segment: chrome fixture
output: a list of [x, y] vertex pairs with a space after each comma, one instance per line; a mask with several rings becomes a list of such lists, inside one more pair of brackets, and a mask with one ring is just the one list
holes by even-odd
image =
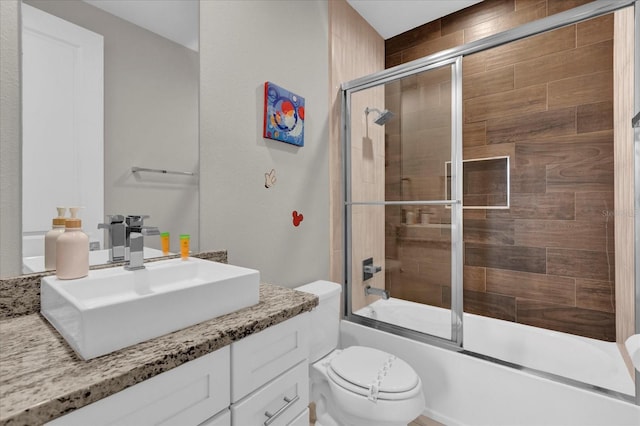
[[389, 120], [394, 117], [394, 113], [387, 109], [382, 110], [382, 111], [376, 108], [371, 108], [367, 107], [364, 112], [367, 118], [370, 112], [375, 112], [379, 115], [378, 116], [374, 121], [374, 123], [381, 126], [385, 124]]
[[126, 217], [125, 260], [128, 260], [128, 264], [124, 266], [126, 270], [133, 270], [144, 269], [144, 236], [160, 235], [159, 228], [152, 226], [143, 226], [144, 219], [149, 218], [149, 215], [130, 215]]
[[382, 267], [375, 265], [373, 265], [373, 258], [368, 258], [364, 260], [363, 261], [363, 282], [373, 277], [374, 274], [381, 271]]
[[367, 285], [364, 290], [365, 292], [365, 296], [370, 295], [376, 295], [381, 297], [385, 300], [389, 299], [390, 296], [389, 291], [382, 289], [376, 288], [369, 285]]
[[108, 233], [109, 249], [109, 263], [117, 262], [125, 260], [126, 230], [125, 219], [123, 215], [107, 215], [106, 223], [102, 223], [98, 224], [98, 229], [106, 229]]

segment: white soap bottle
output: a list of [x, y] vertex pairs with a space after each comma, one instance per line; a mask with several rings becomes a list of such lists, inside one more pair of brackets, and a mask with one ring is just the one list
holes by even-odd
[[65, 216], [66, 208], [62, 207], [57, 207], [58, 217], [52, 219], [52, 229], [47, 232], [45, 236], [44, 262], [45, 270], [52, 270], [56, 268], [56, 242], [58, 237], [65, 232]]
[[89, 237], [81, 230], [81, 221], [76, 215], [78, 208], [70, 208], [71, 214], [71, 219], [66, 219], [65, 226], [65, 231], [58, 238], [56, 242], [56, 276], [60, 279], [74, 279], [84, 277], [88, 275], [89, 267]]

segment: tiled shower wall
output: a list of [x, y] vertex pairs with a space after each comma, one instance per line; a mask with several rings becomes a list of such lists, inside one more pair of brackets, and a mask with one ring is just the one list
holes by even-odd
[[[613, 17], [606, 16], [465, 57], [463, 63], [464, 159], [509, 155], [511, 160], [511, 208], [507, 210], [464, 210], [465, 259], [464, 274], [464, 311], [610, 341], [615, 341], [613, 171], [613, 98], [612, 59]], [[390, 67], [523, 24], [583, 4], [587, 1], [565, 1], [487, 0], [482, 3], [417, 28], [386, 41], [386, 66]], [[406, 228], [404, 235], [387, 226], [386, 253], [395, 255], [400, 267], [389, 273], [392, 295], [445, 307], [449, 304], [448, 272], [419, 266], [414, 259], [446, 257], [449, 247], [440, 230]], [[387, 128], [387, 150], [392, 153], [400, 138]], [[401, 176], [387, 170], [387, 200], [393, 187]], [[398, 221], [397, 216], [388, 215], [387, 221]], [[447, 222], [443, 214], [437, 221]]]

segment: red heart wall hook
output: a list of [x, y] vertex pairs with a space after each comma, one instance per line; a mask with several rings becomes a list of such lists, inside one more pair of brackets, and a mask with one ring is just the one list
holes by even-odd
[[294, 210], [292, 213], [293, 221], [293, 225], [296, 227], [298, 227], [302, 221], [303, 221], [304, 217], [302, 214], [298, 214], [298, 212]]

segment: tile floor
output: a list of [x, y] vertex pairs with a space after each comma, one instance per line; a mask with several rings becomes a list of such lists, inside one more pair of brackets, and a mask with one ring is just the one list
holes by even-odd
[[420, 416], [409, 424], [408, 426], [445, 426], [443, 424], [431, 419], [424, 416]]
[[[409, 424], [408, 426], [445, 426], [443, 424], [428, 418], [424, 416], [420, 416]], [[310, 426], [314, 426], [316, 422], [310, 422]]]

